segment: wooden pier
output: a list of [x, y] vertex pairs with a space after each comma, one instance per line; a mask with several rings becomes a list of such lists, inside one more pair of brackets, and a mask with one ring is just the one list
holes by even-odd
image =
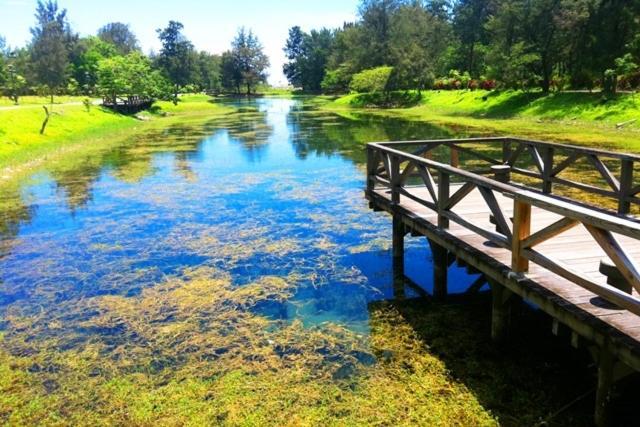
[[113, 96], [103, 97], [103, 101], [102, 106], [122, 114], [134, 114], [151, 107], [154, 103], [154, 99], [148, 97], [134, 96], [121, 97], [113, 95]]
[[572, 345], [588, 347], [598, 367], [595, 424], [602, 427], [610, 422], [609, 404], [611, 393], [617, 381], [640, 370], [640, 268], [634, 260], [640, 258], [640, 222], [631, 214], [640, 211], [640, 170], [640, 156], [551, 143], [507, 137], [379, 143], [367, 145], [367, 198], [372, 209], [393, 215], [393, 263], [403, 269], [404, 238], [407, 233], [426, 237], [432, 249], [434, 264], [434, 298], [444, 298], [447, 294], [447, 269], [454, 261], [481, 275], [468, 291], [472, 293], [488, 282], [493, 295], [492, 336], [497, 341], [509, 338], [512, 305], [521, 298], [534, 304], [553, 318], [554, 333], [563, 326], [569, 329]]

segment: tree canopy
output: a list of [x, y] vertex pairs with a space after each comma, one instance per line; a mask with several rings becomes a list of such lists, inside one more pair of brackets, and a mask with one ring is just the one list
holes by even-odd
[[[422, 89], [432, 87], [491, 87], [550, 90], [603, 88], [608, 90], [637, 88], [640, 84], [640, 19], [640, 0], [429, 0], [425, 1], [401, 0], [361, 0], [357, 20], [333, 31], [323, 30], [323, 39], [313, 41], [314, 31], [304, 32], [298, 27], [292, 27], [284, 49], [288, 60], [283, 70], [292, 85], [307, 90], [315, 90], [316, 75], [324, 75], [321, 89], [328, 91], [344, 90], [356, 73], [383, 66], [394, 67], [390, 82], [394, 89]], [[470, 76], [462, 86], [462, 81], [448, 82], [456, 76]], [[313, 61], [309, 60], [310, 52], [317, 54]]]
[[132, 52], [140, 50], [137, 38], [128, 25], [120, 22], [114, 22], [105, 25], [98, 30], [97, 37], [106, 43], [108, 43], [114, 46], [119, 54], [126, 55]]

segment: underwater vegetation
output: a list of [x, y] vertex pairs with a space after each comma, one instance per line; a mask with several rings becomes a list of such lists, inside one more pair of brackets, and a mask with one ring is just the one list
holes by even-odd
[[[465, 305], [393, 296], [389, 219], [370, 213], [363, 198], [362, 143], [373, 140], [444, 136], [444, 129], [372, 118], [356, 120], [300, 109], [298, 101], [262, 99], [232, 115], [143, 133], [118, 146], [50, 163], [28, 180], [4, 189], [0, 205], [0, 423], [10, 425], [461, 425], [532, 425], [542, 421], [553, 425], [578, 424], [592, 413], [579, 407], [553, 414], [591, 382], [591, 372], [582, 360], [559, 345], [542, 355], [535, 354], [536, 341], [549, 339], [538, 318], [532, 321], [534, 334], [506, 349], [494, 349], [488, 339], [490, 304], [483, 296]], [[415, 282], [430, 290], [427, 242], [407, 238], [407, 269]], [[474, 279], [452, 269], [452, 289]]]

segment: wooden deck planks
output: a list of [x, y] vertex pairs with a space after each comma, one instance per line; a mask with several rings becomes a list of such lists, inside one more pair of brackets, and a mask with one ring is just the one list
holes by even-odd
[[[603, 304], [601, 299], [589, 291], [541, 267], [531, 263], [527, 277], [549, 291], [554, 303], [565, 306], [572, 306], [584, 312], [586, 317], [592, 316], [639, 343], [638, 349], [640, 353], [640, 317], [626, 311]], [[592, 279], [604, 282], [606, 278], [598, 272], [600, 260], [607, 257], [583, 226], [578, 226], [536, 246], [536, 250], [568, 265], [575, 271]], [[477, 225], [485, 226], [492, 231], [496, 226], [489, 221], [490, 209], [478, 190], [474, 190], [457, 204], [452, 211]], [[482, 237], [452, 221], [446, 232], [452, 236], [481, 251], [510, 269], [511, 252], [505, 249], [488, 246]], [[437, 214], [427, 207], [405, 196], [400, 196], [400, 206], [409, 211], [415, 218], [437, 225]], [[561, 219], [559, 215], [533, 207], [531, 217], [531, 227], [532, 233]], [[496, 192], [495, 196], [507, 219], [513, 215], [513, 200]], [[624, 237], [619, 237], [620, 244], [628, 249], [630, 254], [640, 256], [640, 242]], [[408, 191], [415, 196], [433, 202], [426, 187], [408, 187]], [[390, 191], [376, 190], [376, 194], [390, 201]], [[454, 194], [460, 184], [453, 184], [449, 193]]]

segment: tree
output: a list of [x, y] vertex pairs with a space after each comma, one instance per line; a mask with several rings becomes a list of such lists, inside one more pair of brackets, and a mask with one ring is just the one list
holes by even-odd
[[221, 57], [221, 83], [223, 88], [228, 91], [232, 91], [239, 94], [241, 90], [242, 81], [242, 75], [240, 70], [240, 66], [236, 63], [236, 58], [231, 51], [225, 51]]
[[118, 97], [128, 97], [137, 96], [145, 98], [161, 98], [165, 96], [167, 92], [167, 83], [158, 71], [152, 71], [150, 60], [138, 52], [135, 51], [125, 56], [116, 56], [109, 58], [103, 59], [99, 62], [98, 69], [98, 84], [99, 92], [109, 101], [115, 103]]
[[6, 71], [7, 63], [6, 65], [7, 59], [7, 55], [6, 42], [4, 38], [0, 34], [0, 86], [5, 83], [7, 70]]
[[71, 59], [72, 70], [71, 74], [83, 94], [88, 95], [95, 91], [98, 79], [98, 73], [99, 63], [102, 59], [109, 58], [118, 55], [118, 51], [114, 45], [110, 44], [95, 36], [91, 36], [80, 40]]
[[290, 83], [297, 87], [301, 87], [305, 91], [320, 91], [322, 82], [325, 76], [327, 65], [334, 40], [334, 36], [331, 30], [324, 28], [320, 30], [312, 30], [310, 34], [301, 31], [299, 27], [294, 27], [290, 29], [289, 36], [285, 50], [289, 62], [284, 65], [283, 71]]
[[97, 35], [99, 39], [114, 46], [119, 54], [126, 55], [132, 52], [140, 50], [137, 38], [128, 25], [120, 22], [114, 22], [105, 25], [98, 30]]
[[66, 10], [59, 11], [56, 1], [48, 0], [44, 2], [39, 0], [37, 4], [36, 15], [37, 22], [35, 27], [31, 28], [32, 37], [31, 52], [31, 65], [36, 78], [37, 82], [47, 87], [53, 104], [53, 97], [56, 90], [64, 86], [67, 79], [67, 71], [69, 63], [68, 45], [72, 43], [74, 37], [71, 33], [66, 17]]
[[270, 64], [268, 57], [264, 54], [262, 46], [258, 39], [251, 30], [247, 31], [243, 26], [238, 32], [232, 43], [232, 48], [231, 53], [233, 57], [233, 63], [242, 79], [242, 85], [246, 87], [246, 94], [250, 95], [255, 86], [260, 83], [266, 82], [267, 76], [266, 71]]
[[453, 46], [457, 49], [458, 59], [454, 67], [468, 71], [474, 76], [478, 76], [482, 73], [484, 64], [484, 51], [483, 47], [487, 44], [488, 40], [486, 28], [486, 24], [489, 18], [494, 12], [494, 0], [460, 0], [454, 8], [453, 28], [459, 42], [459, 46]]
[[201, 91], [212, 92], [216, 92], [220, 90], [221, 86], [221, 57], [218, 55], [213, 55], [206, 52], [201, 52], [197, 54], [197, 70], [195, 83]]
[[362, 48], [359, 53], [359, 61], [364, 68], [371, 68], [390, 64], [390, 32], [392, 16], [402, 4], [402, 0], [362, 0], [359, 9], [359, 14], [361, 18], [361, 38]]
[[302, 86], [303, 63], [306, 53], [304, 43], [306, 35], [299, 26], [295, 26], [289, 29], [289, 35], [285, 45], [284, 50], [288, 62], [283, 65], [283, 72], [290, 84], [297, 88]]
[[181, 87], [184, 87], [192, 82], [196, 66], [196, 55], [192, 43], [182, 34], [183, 24], [171, 20], [166, 28], [157, 30], [159, 38], [162, 43], [162, 47], [158, 59], [158, 63], [167, 79], [171, 82], [174, 88], [174, 102], [177, 102], [179, 92]]
[[400, 7], [392, 17], [390, 32], [390, 56], [389, 63], [394, 66], [393, 86], [397, 89], [414, 89], [423, 90], [439, 75], [445, 71], [443, 64], [443, 58], [450, 40], [450, 24], [417, 3]]

